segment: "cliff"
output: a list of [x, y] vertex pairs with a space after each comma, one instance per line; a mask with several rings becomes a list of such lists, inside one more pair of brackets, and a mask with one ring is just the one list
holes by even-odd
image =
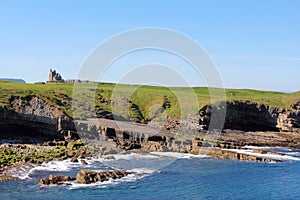
[[63, 135], [58, 133], [62, 126], [61, 121], [68, 121], [65, 115], [57, 108], [46, 103], [42, 100], [35, 96], [29, 95], [30, 96], [20, 97], [18, 96], [10, 98], [10, 109], [6, 108], [0, 107], [0, 138], [7, 140], [17, 140], [23, 142], [38, 142], [56, 139], [64, 139]]
[[224, 129], [231, 129], [247, 131], [293, 131], [300, 127], [300, 116], [299, 103], [293, 105], [286, 109], [259, 104], [255, 102], [245, 101], [232, 101], [228, 102], [223, 102], [219, 105], [210, 105], [204, 106], [199, 112], [199, 123], [202, 129], [208, 130], [210, 121], [211, 120], [212, 110], [215, 110], [220, 113], [217, 117], [226, 110], [226, 114], [224, 126]]
[[[106, 119], [98, 119], [72, 120], [59, 109], [47, 103], [35, 95], [29, 95], [24, 97], [15, 96], [10, 98], [10, 109], [6, 108], [0, 107], [0, 139], [5, 141], [10, 140], [15, 140], [22, 143], [39, 143], [51, 140], [64, 140], [71, 141], [80, 138], [86, 144], [93, 145], [98, 149], [96, 153], [108, 154], [126, 151], [168, 151], [199, 154], [204, 151], [213, 157], [243, 160], [249, 160], [257, 162], [276, 162], [281, 160], [271, 159], [263, 156], [249, 155], [233, 151], [231, 149], [243, 149], [245, 145], [264, 146], [277, 146], [293, 148], [300, 148], [300, 137], [297, 132], [299, 127], [299, 103], [293, 104], [291, 110], [281, 109], [277, 107], [271, 107], [245, 101], [224, 102], [217, 110], [224, 109], [227, 105], [227, 110], [224, 128], [247, 131], [257, 131], [252, 133], [235, 131], [231, 130], [227, 131], [216, 138], [209, 139], [210, 133], [199, 129], [207, 127], [210, 119], [211, 111], [213, 105], [204, 106], [199, 112], [199, 122], [193, 117], [189, 119], [177, 120], [174, 118], [168, 117], [167, 123], [147, 125], [124, 121], [118, 121]], [[280, 132], [256, 132], [259, 131], [275, 131], [283, 130], [294, 131], [295, 136], [292, 133], [284, 134]]]
[[[120, 98], [130, 105], [130, 111], [128, 115], [122, 115], [123, 110], [119, 110], [122, 121], [115, 121], [111, 119], [120, 117], [112, 115], [111, 105], [117, 103], [111, 99], [113, 84], [100, 84], [99, 88], [93, 90], [95, 94], [95, 109], [97, 118], [88, 118], [81, 120], [71, 118], [72, 114], [72, 85], [65, 84], [57, 85], [39, 85], [3, 82], [0, 81], [0, 136], [1, 142], [12, 140], [23, 143], [38, 143], [55, 139], [71, 141], [80, 138], [85, 142], [91, 143], [103, 142], [107, 146], [102, 151], [107, 153], [114, 150], [129, 151], [133, 150], [168, 151], [199, 153], [199, 149], [203, 147], [228, 148], [240, 148], [246, 145], [268, 146], [272, 145], [295, 148], [299, 148], [300, 108], [300, 93], [286, 94], [282, 93], [236, 90], [227, 101], [217, 105], [209, 105], [207, 89], [201, 88], [195, 88], [195, 92], [199, 95], [199, 101], [204, 104], [196, 116], [192, 110], [182, 118], [178, 112], [178, 103], [171, 92], [160, 87], [143, 87], [133, 94], [131, 98]], [[225, 131], [218, 137], [218, 141], [209, 141], [206, 136], [212, 132], [205, 132], [209, 127], [209, 123], [211, 119], [212, 110], [216, 110], [218, 119], [226, 108], [226, 114], [224, 127]], [[84, 102], [79, 102], [77, 109], [85, 115]], [[92, 91], [89, 85], [83, 85], [84, 91]], [[175, 88], [185, 94], [185, 88]], [[256, 132], [262, 132], [262, 134], [253, 134], [248, 131]], [[253, 101], [243, 100], [246, 96]], [[265, 133], [272, 130], [272, 134]], [[245, 159], [249, 157], [239, 156]], [[125, 91], [127, 86], [123, 86]], [[82, 100], [85, 101], [84, 94]], [[227, 155], [235, 154], [231, 152]], [[115, 123], [123, 125], [119, 126]]]

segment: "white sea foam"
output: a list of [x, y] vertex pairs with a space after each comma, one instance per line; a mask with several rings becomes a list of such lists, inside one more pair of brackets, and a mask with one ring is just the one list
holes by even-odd
[[45, 171], [69, 171], [73, 169], [74, 168], [78, 167], [82, 165], [80, 162], [74, 163], [76, 162], [71, 162], [68, 160], [64, 160], [62, 161], [51, 161], [47, 163], [42, 163], [41, 166], [38, 166], [34, 168], [34, 170]]
[[285, 155], [279, 155], [267, 154], [253, 153], [253, 150], [249, 149], [222, 149], [224, 150], [240, 153], [248, 155], [257, 156], [257, 157], [273, 159], [281, 160], [286, 161], [300, 161], [300, 158], [294, 157], [295, 156]]
[[261, 150], [266, 149], [270, 149], [270, 147], [257, 146], [247, 145], [245, 146], [244, 147], [244, 148], [251, 149], [263, 149]]
[[171, 164], [177, 160], [178, 159], [204, 158], [209, 156], [203, 155], [196, 155], [184, 153], [164, 152], [152, 152], [148, 154], [138, 154], [134, 153], [119, 155], [113, 155], [115, 159], [105, 159], [105, 157], [100, 158], [100, 162], [104, 163], [106, 166], [110, 166], [115, 168], [117, 169], [130, 170], [136, 168], [145, 168], [153, 170], [158, 170], [163, 168]]
[[34, 168], [34, 165], [33, 165], [29, 164], [31, 165], [26, 165], [22, 166], [17, 169], [13, 169], [9, 172], [6, 173], [8, 173], [15, 177], [19, 178], [20, 179], [29, 179], [30, 177], [29, 175], [33, 172]]
[[286, 152], [284, 153], [291, 156], [300, 157], [300, 152], [299, 151], [297, 152], [293, 151], [295, 152]]
[[162, 157], [167, 157], [179, 159], [183, 159], [200, 158], [206, 158], [210, 156], [201, 154], [197, 155], [186, 153], [170, 152], [151, 152], [152, 155], [156, 155]]
[[280, 147], [276, 147], [264, 146], [257, 146], [247, 145], [245, 146], [244, 147], [244, 148], [251, 149], [256, 149], [267, 150], [274, 149], [278, 150], [291, 151], [295, 151], [292, 149]]
[[[12, 176], [16, 177], [20, 179], [30, 179], [32, 174], [37, 171], [54, 171], [58, 172], [62, 171], [70, 171], [74, 169], [79, 168], [83, 166], [83, 164], [79, 163], [81, 162], [75, 163], [70, 162], [70, 159], [62, 161], [56, 161], [54, 160], [47, 163], [43, 163], [39, 166], [31, 165], [25, 165], [13, 170], [13, 172], [11, 172]], [[86, 169], [87, 168], [93, 167], [93, 165], [84, 165]], [[94, 161], [85, 161], [89, 164], [90, 164]]]
[[155, 172], [156, 170], [145, 168], [134, 168], [130, 170], [127, 171], [138, 173], [136, 174], [151, 174]]
[[287, 148], [277, 147], [266, 147], [250, 146], [244, 146], [244, 148], [253, 149], [269, 150], [279, 153], [285, 154], [291, 156], [300, 157], [300, 150], [296, 150]]
[[[154, 155], [148, 154], [143, 154], [131, 153], [129, 154], [115, 154], [110, 156], [112, 156], [116, 159], [114, 160], [133, 160], [148, 159], [156, 159], [160, 157]], [[106, 155], [109, 156], [111, 155]]]
[[[85, 160], [88, 164], [86, 165], [82, 164], [79, 158], [79, 162], [70, 162], [70, 159], [59, 161], [54, 160], [47, 163], [43, 163], [39, 166], [30, 165], [32, 167], [20, 167], [19, 171], [12, 173], [17, 177], [21, 179], [26, 179], [30, 178], [35, 172], [40, 171], [65, 172], [74, 170], [78, 171], [83, 168], [90, 169], [94, 171], [113, 170], [127, 170], [135, 173], [134, 175], [130, 175], [125, 177], [120, 180], [124, 181], [133, 180], [139, 179], [149, 175], [170, 164], [177, 159], [181, 159], [202, 158], [209, 157], [206, 155], [196, 155], [184, 153], [168, 152], [152, 152], [148, 154], [139, 154], [135, 153], [125, 154], [118, 154], [112, 155], [116, 159], [105, 159], [104, 157], [96, 158], [90, 158]], [[100, 183], [92, 184], [90, 185], [105, 186], [111, 184], [115, 184], [118, 180], [112, 180], [112, 182]], [[78, 187], [77, 184], [72, 182], [72, 187]], [[80, 184], [79, 185], [81, 187], [85, 187]]]

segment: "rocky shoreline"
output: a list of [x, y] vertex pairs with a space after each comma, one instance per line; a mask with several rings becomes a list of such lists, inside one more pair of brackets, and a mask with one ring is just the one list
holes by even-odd
[[[80, 162], [83, 164], [87, 164], [84, 159], [95, 156], [111, 154], [124, 154], [132, 152], [139, 153], [145, 153], [153, 151], [164, 152], [170, 152], [170, 148], [174, 152], [197, 154], [206, 154], [219, 159], [243, 160], [257, 162], [282, 162], [287, 160], [279, 158], [286, 155], [267, 149], [251, 148], [251, 146], [256, 147], [277, 147], [295, 149], [300, 149], [300, 133], [264, 132], [244, 132], [232, 130], [224, 130], [217, 138], [213, 137], [207, 132], [200, 132], [195, 135], [193, 139], [184, 139], [179, 137], [175, 138], [171, 135], [157, 136], [153, 138], [139, 138], [120, 134], [106, 139], [111, 143], [110, 149], [101, 145], [97, 146], [92, 146], [84, 145], [81, 140], [69, 141], [51, 141], [40, 144], [4, 144], [0, 145], [0, 181], [14, 180], [18, 179], [10, 172], [15, 171], [19, 166], [24, 166], [29, 165], [36, 166], [54, 160], [64, 160], [68, 159], [72, 162]], [[107, 159], [114, 159], [114, 156], [106, 156]]]
[[[37, 165], [54, 160], [64, 160], [68, 159], [72, 162], [84, 162], [84, 158], [102, 155], [136, 152], [143, 153], [154, 151], [161, 152], [175, 152], [196, 154], [206, 154], [219, 159], [244, 160], [258, 162], [283, 162], [278, 157], [283, 155], [270, 150], [261, 150], [246, 148], [246, 146], [269, 147], [277, 147], [295, 149], [300, 149], [300, 103], [295, 104], [289, 109], [281, 109], [244, 101], [237, 101], [221, 103], [217, 109], [210, 105], [203, 107], [199, 112], [199, 116], [191, 116], [187, 119], [179, 119], [168, 117], [166, 121], [160, 123], [152, 122], [147, 125], [125, 121], [118, 121], [106, 119], [92, 118], [77, 120], [72, 119], [58, 109], [35, 96], [31, 95], [25, 98], [15, 97], [10, 98], [11, 108], [0, 108], [0, 181], [13, 180], [17, 179], [9, 172], [18, 166]], [[224, 126], [225, 130], [220, 131], [207, 131], [209, 125], [212, 109], [221, 110], [227, 107], [227, 111]], [[17, 144], [3, 144], [12, 141]]]
[[[28, 144], [4, 144], [0, 145], [0, 181], [16, 180], [18, 179], [14, 174], [17, 169], [21, 167], [27, 166], [31, 167], [36, 166], [55, 160], [64, 160], [69, 159], [70, 162], [80, 162], [83, 164], [87, 164], [84, 159], [92, 157], [96, 155], [100, 155], [107, 159], [114, 159], [114, 156], [108, 156], [104, 157], [107, 154], [115, 154], [135, 152], [136, 153], [145, 153], [153, 151], [169, 151], [169, 147], [174, 148], [174, 144], [178, 144], [176, 152], [196, 154], [206, 154], [219, 159], [242, 160], [256, 162], [278, 162], [289, 161], [280, 158], [286, 154], [278, 153], [267, 149], [251, 148], [251, 146], [258, 147], [278, 147], [295, 149], [299, 149], [300, 141], [300, 134], [292, 133], [268, 132], [240, 132], [232, 130], [228, 130], [216, 138], [211, 138], [204, 132], [197, 134], [193, 140], [188, 139], [179, 141], [177, 137], [174, 143], [172, 138], [156, 137], [156, 140], [139, 143], [137, 141], [123, 140], [123, 138], [113, 138], [109, 140], [115, 147], [109, 150], [101, 146], [98, 148], [94, 146], [84, 146], [81, 140], [69, 142], [63, 141], [51, 141], [36, 145]], [[74, 178], [62, 176], [57, 178], [45, 178], [39, 182], [43, 184], [58, 184], [62, 182], [78, 180]], [[114, 176], [120, 172], [117, 172], [113, 175], [108, 172], [106, 179], [102, 176], [91, 172], [93, 178], [88, 178], [93, 181], [80, 181], [86, 184], [99, 181], [104, 181], [110, 178], [122, 178], [123, 176]], [[121, 140], [126, 143], [125, 147], [127, 146], [129, 142], [134, 142], [136, 148], [127, 149], [118, 142]], [[124, 176], [130, 174], [123, 172]], [[289, 134], [295, 134], [292, 138]]]
[[53, 160], [63, 160], [70, 159], [71, 162], [79, 162], [78, 159], [91, 157], [92, 153], [92, 150], [82, 144], [83, 143], [79, 140], [73, 142], [59, 141], [51, 141], [40, 144], [32, 145], [34, 144], [4, 144], [0, 145], [0, 181], [15, 180], [19, 179], [13, 174], [21, 167], [28, 166], [36, 166], [49, 162]]

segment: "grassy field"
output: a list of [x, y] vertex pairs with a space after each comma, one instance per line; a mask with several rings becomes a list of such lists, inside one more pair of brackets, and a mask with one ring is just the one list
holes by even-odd
[[[153, 86], [118, 85], [109, 83], [101, 83], [97, 85], [91, 84], [85, 84], [77, 85], [75, 89], [75, 93], [73, 93], [73, 84], [34, 84], [16, 83], [5, 81], [0, 81], [0, 106], [11, 110], [10, 102], [10, 98], [14, 96], [25, 97], [29, 95], [34, 95], [50, 104], [59, 108], [69, 116], [73, 118], [72, 105], [72, 98], [75, 99], [75, 113], [81, 117], [90, 117], [90, 110], [95, 109], [97, 117], [113, 118], [112, 113], [121, 119], [128, 119], [139, 122], [146, 122], [154, 119], [161, 120], [168, 115], [177, 117], [181, 116], [185, 117], [190, 114], [196, 116], [198, 109], [211, 102], [209, 89], [204, 87], [188, 88], [179, 88], [181, 87], [168, 88]], [[288, 108], [294, 103], [300, 101], [300, 92], [290, 93], [286, 93], [262, 91], [243, 89], [225, 89], [227, 101], [240, 100], [247, 100], [272, 106]]]

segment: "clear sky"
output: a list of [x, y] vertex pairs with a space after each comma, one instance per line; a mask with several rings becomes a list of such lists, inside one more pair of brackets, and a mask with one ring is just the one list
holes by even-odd
[[[205, 0], [167, 1], [156, 0], [82, 1], [12, 1], [0, 1], [0, 77], [13, 78], [22, 78], [29, 82], [46, 81], [48, 77], [48, 71], [51, 66], [59, 71], [66, 78], [75, 78], [83, 61], [94, 48], [105, 39], [120, 32], [136, 28], [147, 27], [160, 27], [172, 29], [187, 35], [195, 40], [204, 47], [215, 63], [222, 76], [225, 87], [286, 91], [295, 91], [300, 90], [300, 81], [299, 77], [300, 61], [300, 1], [295, 0], [281, 1], [272, 0], [224, 1]], [[105, 81], [118, 81], [118, 67], [107, 75]], [[191, 75], [191, 83], [198, 83], [193, 81]], [[123, 65], [127, 63], [125, 58]]]

